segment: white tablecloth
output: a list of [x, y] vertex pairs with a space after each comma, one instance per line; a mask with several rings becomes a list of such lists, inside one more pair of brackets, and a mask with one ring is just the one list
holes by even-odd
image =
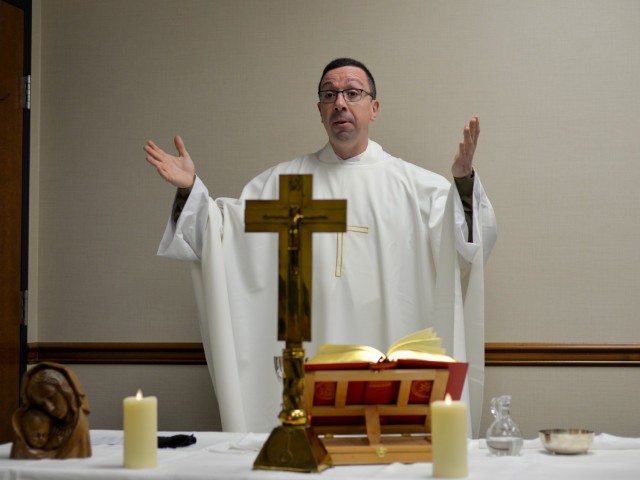
[[[52, 460], [13, 460], [9, 458], [10, 444], [0, 445], [0, 480], [79, 479], [192, 479], [223, 480], [250, 479], [309, 480], [314, 478], [341, 479], [384, 479], [421, 480], [433, 478], [431, 463], [398, 464], [363, 466], [336, 466], [317, 474], [277, 471], [251, 470], [258, 450], [268, 435], [236, 434], [217, 432], [179, 432], [196, 434], [197, 444], [184, 448], [158, 450], [158, 467], [152, 469], [134, 470], [123, 468], [122, 431], [92, 430], [91, 434], [93, 449], [93, 457], [86, 459]], [[596, 437], [593, 447], [587, 454], [572, 456], [546, 454], [538, 440], [527, 440], [520, 456], [500, 457], [491, 456], [481, 440], [471, 441], [469, 445], [469, 479], [488, 480], [514, 479], [521, 480], [636, 480], [640, 479], [640, 439], [624, 438], [601, 434]]]

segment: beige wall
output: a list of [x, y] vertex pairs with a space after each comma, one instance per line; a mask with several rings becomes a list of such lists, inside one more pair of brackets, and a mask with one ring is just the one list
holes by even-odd
[[[273, 163], [320, 148], [326, 142], [315, 104], [315, 88], [323, 65], [339, 55], [359, 58], [371, 68], [378, 84], [382, 108], [371, 135], [393, 154], [446, 175], [464, 123], [477, 113], [483, 128], [475, 163], [499, 217], [499, 241], [486, 271], [486, 340], [492, 342], [555, 342], [628, 343], [640, 341], [638, 255], [634, 246], [640, 232], [640, 217], [635, 212], [640, 164], [637, 144], [640, 62], [640, 3], [632, 0], [458, 1], [230, 1], [112, 1], [51, 0], [34, 2], [32, 193], [30, 263], [30, 342], [188, 342], [200, 340], [187, 265], [155, 257], [174, 193], [145, 162], [142, 146], [149, 137], [171, 150], [173, 135], [182, 134], [204, 180], [215, 196], [236, 196], [245, 182]], [[539, 428], [567, 424], [639, 436], [640, 425], [631, 421], [638, 382], [638, 369], [489, 368], [485, 398], [510, 392], [525, 434], [532, 437]], [[137, 383], [150, 392], [162, 391], [163, 403], [177, 407], [161, 411], [161, 428], [215, 429], [218, 421], [209, 408], [216, 400], [203, 367], [78, 367], [94, 404], [93, 427], [119, 428], [118, 401]], [[192, 390], [197, 408], [180, 408], [183, 390]], [[611, 392], [616, 392], [616, 410], [609, 409]]]

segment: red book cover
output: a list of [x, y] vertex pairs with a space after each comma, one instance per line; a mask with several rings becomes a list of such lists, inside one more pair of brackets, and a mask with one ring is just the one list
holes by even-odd
[[[449, 394], [453, 400], [460, 400], [468, 368], [468, 363], [458, 362], [438, 362], [413, 359], [401, 359], [393, 362], [386, 361], [375, 363], [362, 362], [352, 363], [322, 363], [305, 365], [305, 371], [324, 370], [345, 370], [405, 368], [418, 368], [423, 369], [430, 368], [445, 368], [449, 370], [449, 376], [445, 392]], [[359, 381], [349, 383], [347, 391], [346, 405], [394, 404], [397, 400], [400, 381]], [[337, 382], [315, 382], [313, 406], [334, 406]], [[412, 381], [409, 399], [409, 404], [428, 404], [430, 399], [433, 381]], [[317, 425], [348, 424], [353, 425], [364, 424], [364, 418], [356, 417], [331, 417], [313, 418], [312, 424]], [[424, 423], [424, 417], [406, 416], [397, 416], [392, 419], [380, 417], [381, 425], [389, 422], [398, 423]]]
[[[393, 362], [370, 363], [366, 362], [342, 363], [314, 364], [305, 364], [305, 371], [324, 370], [350, 370], [392, 368], [446, 368], [450, 371], [446, 391], [453, 400], [460, 400], [468, 368], [468, 363], [462, 362], [438, 362], [415, 359], [400, 359]], [[370, 403], [390, 403], [384, 401], [366, 402], [361, 399], [365, 398], [366, 390], [362, 385], [356, 386], [356, 384], [365, 382], [351, 382], [348, 387], [347, 404]], [[335, 383], [333, 382], [332, 396], [326, 392], [322, 396], [314, 395], [314, 405], [331, 405], [335, 396]], [[376, 398], [381, 399], [384, 397], [375, 397], [376, 394], [371, 391], [368, 398]], [[427, 394], [423, 394], [423, 398], [428, 401], [430, 390]], [[324, 388], [320, 382], [316, 386], [316, 390]], [[418, 395], [418, 391], [412, 387], [412, 393]], [[427, 401], [422, 402], [417, 401], [414, 403], [427, 403]], [[422, 390], [426, 389], [423, 385]]]

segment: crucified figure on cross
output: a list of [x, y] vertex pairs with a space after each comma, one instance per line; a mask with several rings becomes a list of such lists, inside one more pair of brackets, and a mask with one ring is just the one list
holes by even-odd
[[[282, 426], [275, 429], [267, 441], [254, 465], [257, 468], [283, 468], [295, 470], [309, 470], [308, 463], [322, 463], [322, 452], [317, 452], [321, 446], [308, 427], [307, 415], [303, 408], [304, 366], [305, 353], [302, 342], [311, 340], [312, 244], [312, 232], [346, 232], [346, 200], [312, 200], [312, 175], [281, 175], [278, 200], [246, 200], [245, 232], [279, 232], [278, 290], [278, 340], [285, 341], [283, 353], [283, 402], [279, 418]], [[307, 439], [307, 443], [300, 443], [300, 439]]]

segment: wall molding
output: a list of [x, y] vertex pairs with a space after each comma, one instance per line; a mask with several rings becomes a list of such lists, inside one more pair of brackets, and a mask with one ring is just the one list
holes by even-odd
[[184, 365], [205, 365], [206, 361], [202, 344], [197, 342], [191, 343], [90, 343], [39, 342], [28, 344], [27, 357], [30, 364], [45, 361], [50, 361], [65, 364], [161, 364]]
[[[156, 364], [185, 365], [205, 365], [206, 361], [202, 344], [198, 342], [188, 343], [79, 343], [57, 342], [37, 342], [28, 344], [27, 356], [29, 365], [44, 361], [50, 361], [66, 364]], [[485, 365], [489, 367], [498, 366], [579, 366], [583, 367], [604, 366], [624, 367], [629, 366], [640, 366], [640, 344], [595, 344], [573, 343], [485, 343]]]
[[640, 366], [640, 344], [594, 344], [572, 343], [485, 343], [485, 366], [492, 366], [631, 366]]

